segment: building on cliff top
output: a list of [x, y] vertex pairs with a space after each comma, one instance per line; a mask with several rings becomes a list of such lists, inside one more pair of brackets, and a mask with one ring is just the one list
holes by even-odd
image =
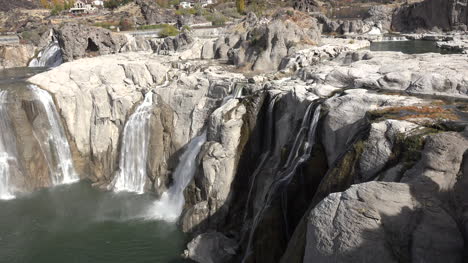
[[70, 8], [70, 13], [79, 14], [86, 13], [90, 13], [96, 11], [98, 7], [103, 7], [104, 5], [104, 1], [100, 0], [93, 0], [95, 1], [87, 0], [77, 0], [72, 8]]

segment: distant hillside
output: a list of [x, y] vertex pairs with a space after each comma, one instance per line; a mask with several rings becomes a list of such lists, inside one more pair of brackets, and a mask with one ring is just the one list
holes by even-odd
[[38, 5], [36, 0], [0, 0], [0, 11], [8, 11], [12, 9], [19, 8], [29, 9], [38, 8]]

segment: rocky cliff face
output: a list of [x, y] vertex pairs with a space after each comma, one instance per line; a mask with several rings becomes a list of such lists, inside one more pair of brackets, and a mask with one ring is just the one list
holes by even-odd
[[[194, 235], [184, 255], [200, 262], [312, 262], [318, 259], [325, 262], [381, 261], [385, 262], [443, 260], [460, 261], [464, 254], [466, 227], [465, 197], [467, 136], [466, 131], [466, 98], [468, 94], [465, 57], [457, 55], [444, 56], [439, 54], [405, 55], [400, 53], [356, 51], [364, 42], [351, 45], [329, 44], [319, 47], [308, 45], [298, 51], [293, 44], [317, 33], [314, 26], [310, 32], [299, 29], [299, 25], [287, 20], [282, 27], [275, 20], [262, 22], [250, 17], [242, 23], [244, 30], [251, 21], [254, 29], [243, 32], [233, 32], [226, 37], [202, 42], [183, 35], [158, 42], [165, 52], [127, 53], [83, 59], [64, 64], [48, 72], [34, 76], [29, 80], [51, 93], [64, 123], [77, 170], [99, 184], [108, 187], [118, 170], [123, 128], [146, 96], [151, 96], [149, 144], [145, 190], [162, 194], [174, 182], [173, 172], [186, 145], [195, 137], [206, 132], [206, 140], [196, 158], [196, 174], [184, 192], [186, 202], [179, 222], [183, 230]], [[232, 72], [239, 71], [236, 52], [246, 52], [244, 63], [252, 63], [250, 69], [279, 72], [259, 74], [251, 78]], [[228, 58], [236, 65], [228, 65], [201, 58]], [[252, 42], [256, 32], [260, 32], [258, 42], [266, 44], [260, 52]]]
[[392, 27], [397, 31], [414, 31], [418, 29], [427, 29], [431, 30], [437, 28], [443, 30], [466, 30], [468, 22], [468, 12], [467, 6], [468, 2], [465, 0], [426, 0], [426, 1], [400, 7], [395, 13], [393, 17]]

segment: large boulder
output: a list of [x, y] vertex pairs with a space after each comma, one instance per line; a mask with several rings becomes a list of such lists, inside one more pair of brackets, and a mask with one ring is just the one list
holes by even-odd
[[126, 37], [122, 35], [116, 34], [106, 29], [96, 27], [92, 27], [76, 23], [67, 23], [53, 30], [62, 50], [63, 58], [65, 62], [74, 60], [79, 58], [86, 57], [118, 53], [122, 47], [127, 41]]
[[[464, 195], [459, 191], [466, 181], [463, 158], [468, 148], [468, 139], [461, 134], [453, 132], [447, 132], [427, 136], [421, 158], [412, 169], [400, 175], [402, 183], [392, 183], [374, 182], [354, 185], [344, 192], [331, 194], [317, 205], [311, 212], [308, 219], [307, 234], [304, 262], [374, 262], [400, 262], [404, 261], [421, 262], [461, 262], [463, 258], [463, 228], [458, 227], [463, 221]], [[455, 195], [461, 203], [453, 202]]]
[[[377, 94], [369, 92], [365, 90], [358, 89], [346, 90], [343, 96], [335, 97], [327, 100], [324, 105], [329, 111], [323, 123], [322, 134], [323, 142], [327, 155], [329, 165], [332, 165], [347, 148], [355, 136], [362, 132], [366, 125], [366, 112], [374, 110], [394, 106], [416, 105], [424, 103], [424, 101], [413, 97]], [[373, 173], [368, 168], [364, 168], [365, 172]], [[363, 162], [363, 167], [367, 166]]]
[[222, 263], [229, 262], [235, 255], [237, 247], [237, 241], [228, 238], [221, 233], [217, 232], [208, 232], [200, 235], [193, 239], [187, 246], [187, 250], [184, 251], [184, 257], [189, 258], [197, 262], [204, 263]]
[[410, 185], [399, 183], [372, 182], [353, 186], [345, 192], [331, 194], [318, 205], [309, 216], [307, 231], [307, 241], [303, 263], [320, 262], [450, 262], [462, 262], [463, 239], [456, 222], [444, 208], [438, 205], [430, 205], [414, 196]]

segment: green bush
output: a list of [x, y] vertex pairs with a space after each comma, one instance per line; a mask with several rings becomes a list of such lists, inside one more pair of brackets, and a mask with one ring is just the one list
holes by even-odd
[[180, 33], [178, 29], [175, 27], [171, 25], [167, 25], [163, 27], [159, 33], [159, 36], [162, 37], [176, 36], [177, 35]]
[[123, 18], [122, 18], [119, 23], [119, 26], [120, 30], [127, 31], [133, 30], [135, 29], [134, 25], [129, 19]]
[[213, 26], [224, 26], [228, 19], [222, 14], [218, 12], [217, 12], [213, 14], [209, 14], [205, 16], [206, 19], [211, 22]]

